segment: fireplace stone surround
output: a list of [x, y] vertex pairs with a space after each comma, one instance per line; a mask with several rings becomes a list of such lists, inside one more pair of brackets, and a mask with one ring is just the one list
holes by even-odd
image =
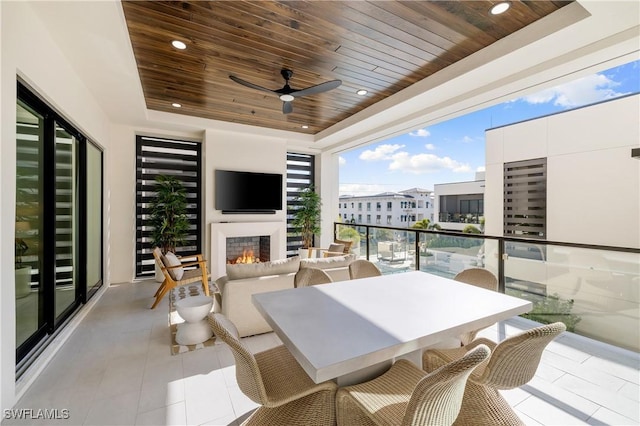
[[227, 238], [240, 237], [263, 236], [269, 236], [270, 246], [270, 251], [269, 258], [272, 260], [282, 259], [286, 257], [286, 226], [285, 222], [213, 222], [210, 227], [211, 233], [211, 264], [209, 265], [212, 281], [226, 274], [226, 267], [227, 259], [226, 250]]

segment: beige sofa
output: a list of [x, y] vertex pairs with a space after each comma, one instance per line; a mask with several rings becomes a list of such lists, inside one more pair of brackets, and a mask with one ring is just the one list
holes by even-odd
[[299, 268], [314, 267], [322, 269], [335, 281], [349, 280], [348, 264], [355, 260], [355, 254], [336, 257], [301, 260], [297, 257], [257, 264], [240, 265], [227, 265], [227, 275], [217, 279], [216, 284], [219, 290], [215, 298], [215, 311], [223, 314], [235, 324], [241, 337], [270, 332], [271, 328], [254, 306], [251, 300], [251, 294], [294, 288], [294, 277]]

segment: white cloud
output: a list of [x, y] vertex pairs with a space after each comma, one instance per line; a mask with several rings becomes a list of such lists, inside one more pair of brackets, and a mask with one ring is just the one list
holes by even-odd
[[485, 166], [479, 166], [478, 168], [477, 166], [476, 172], [485, 172], [486, 170]]
[[408, 134], [411, 136], [418, 137], [428, 137], [430, 136], [430, 132], [426, 129], [422, 128]]
[[464, 136], [462, 140], [465, 143], [470, 143], [474, 141], [474, 138], [468, 136]]
[[593, 103], [623, 95], [623, 93], [616, 92], [614, 88], [620, 84], [601, 74], [595, 74], [564, 84], [521, 98], [523, 101], [533, 104], [538, 104], [552, 102], [556, 105], [568, 108], [580, 106]]
[[431, 173], [445, 170], [449, 170], [455, 172], [470, 172], [471, 168], [468, 164], [464, 164], [447, 157], [441, 157], [431, 154], [422, 154], [410, 155], [406, 152], [400, 152], [393, 155], [393, 160], [389, 166], [389, 170], [397, 170], [407, 173], [416, 174]]
[[343, 166], [346, 165], [347, 161], [344, 157], [340, 156], [339, 157], [339, 166]]
[[427, 150], [434, 150], [436, 149], [435, 145], [431, 144], [426, 144], [425, 147]]
[[365, 150], [360, 154], [359, 159], [366, 161], [370, 161], [389, 160], [394, 152], [404, 147], [404, 145], [394, 144], [393, 145], [387, 144], [377, 146], [374, 150]]

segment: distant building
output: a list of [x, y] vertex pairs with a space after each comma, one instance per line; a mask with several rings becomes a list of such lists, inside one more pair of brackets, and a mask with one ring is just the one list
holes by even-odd
[[470, 181], [438, 184], [434, 185], [434, 195], [436, 218], [435, 222], [439, 224], [443, 230], [462, 231], [466, 225], [471, 224], [479, 228], [484, 216], [484, 204], [485, 172], [476, 172], [475, 181]]
[[376, 225], [398, 227], [410, 227], [418, 221], [425, 219], [434, 222], [433, 191], [420, 188], [412, 188], [398, 192], [387, 192], [369, 196], [357, 196], [345, 195], [339, 197], [339, 213], [344, 223], [349, 222], [359, 224]]

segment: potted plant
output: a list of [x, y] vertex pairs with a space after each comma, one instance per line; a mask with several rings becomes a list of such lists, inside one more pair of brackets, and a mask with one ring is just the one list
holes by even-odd
[[[153, 227], [151, 237], [153, 245], [161, 248], [163, 255], [170, 251], [175, 253], [176, 247], [180, 246], [184, 241], [187, 235], [189, 228], [189, 221], [187, 217], [187, 200], [186, 191], [182, 183], [177, 178], [170, 176], [160, 175], [156, 177], [156, 196], [151, 203], [150, 214], [150, 223]], [[156, 279], [162, 281], [156, 272]]]
[[321, 202], [319, 194], [315, 192], [313, 186], [309, 186], [301, 191], [295, 198], [297, 206], [293, 208], [293, 220], [292, 225], [296, 231], [301, 235], [303, 244], [300, 253], [301, 257], [305, 257], [308, 252], [308, 248], [313, 246], [313, 238], [315, 234], [319, 234], [321, 230], [320, 226]]

